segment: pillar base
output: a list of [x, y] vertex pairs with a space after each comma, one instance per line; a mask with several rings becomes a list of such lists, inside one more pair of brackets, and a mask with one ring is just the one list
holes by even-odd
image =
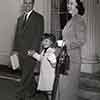
[[100, 70], [100, 66], [99, 68], [100, 64], [100, 60], [95, 56], [95, 57], [88, 58], [84, 60], [85, 59], [82, 59], [81, 72], [92, 73], [94, 73]]

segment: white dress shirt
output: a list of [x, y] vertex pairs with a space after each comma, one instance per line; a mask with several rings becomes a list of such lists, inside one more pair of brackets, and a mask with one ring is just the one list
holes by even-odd
[[27, 13], [25, 11], [25, 15], [26, 13], [27, 15], [26, 19], [27, 21], [29, 17], [33, 10], [32, 10]]

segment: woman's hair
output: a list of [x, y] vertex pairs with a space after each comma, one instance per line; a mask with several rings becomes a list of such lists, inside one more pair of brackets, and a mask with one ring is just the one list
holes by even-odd
[[54, 34], [50, 33], [44, 33], [41, 39], [42, 40], [46, 39], [50, 39], [53, 43], [56, 43], [56, 38]]
[[76, 7], [78, 10], [78, 14], [82, 16], [84, 15], [85, 11], [85, 9], [82, 2], [80, 0], [76, 0], [77, 6]]
[[[79, 0], [76, 0], [77, 6], [76, 7], [78, 11], [78, 14], [82, 16], [84, 15], [85, 11], [85, 9], [83, 5], [83, 2]], [[69, 21], [72, 17], [72, 16], [69, 12], [68, 14], [68, 9], [66, 9], [67, 13], [66, 12], [67, 16], [67, 21]], [[67, 0], [67, 2], [68, 2], [68, 1]]]

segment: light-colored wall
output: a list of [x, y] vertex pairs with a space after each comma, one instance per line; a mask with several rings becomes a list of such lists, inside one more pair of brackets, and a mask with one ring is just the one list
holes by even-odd
[[[14, 37], [14, 33], [17, 20], [17, 18], [20, 14], [21, 13], [21, 9], [20, 9], [23, 3], [23, 0], [1, 0], [0, 3], [0, 64], [5, 64], [6, 66], [9, 62], [9, 57], [12, 47], [12, 45]], [[35, 2], [34, 9], [38, 12], [44, 16], [45, 33], [46, 32], [50, 32], [50, 12], [49, 10], [51, 6], [50, 5], [50, 1], [52, 0], [35, 0]]]
[[7, 64], [9, 60], [8, 57], [9, 59], [9, 54], [11, 50], [12, 42], [14, 34], [15, 25], [17, 16], [18, 15], [19, 7], [19, 2], [16, 0], [1, 0], [0, 3], [0, 64]]

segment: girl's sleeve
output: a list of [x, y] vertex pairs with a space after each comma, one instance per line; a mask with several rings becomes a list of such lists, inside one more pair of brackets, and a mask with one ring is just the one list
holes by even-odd
[[38, 54], [37, 52], [33, 54], [32, 57], [39, 61], [40, 61], [40, 54]]
[[49, 54], [48, 59], [49, 59], [51, 63], [56, 63], [56, 55], [54, 53], [50, 53], [52, 54]]
[[50, 63], [53, 67], [55, 67], [57, 62], [56, 57], [57, 56], [53, 53], [50, 53], [47, 58]]

